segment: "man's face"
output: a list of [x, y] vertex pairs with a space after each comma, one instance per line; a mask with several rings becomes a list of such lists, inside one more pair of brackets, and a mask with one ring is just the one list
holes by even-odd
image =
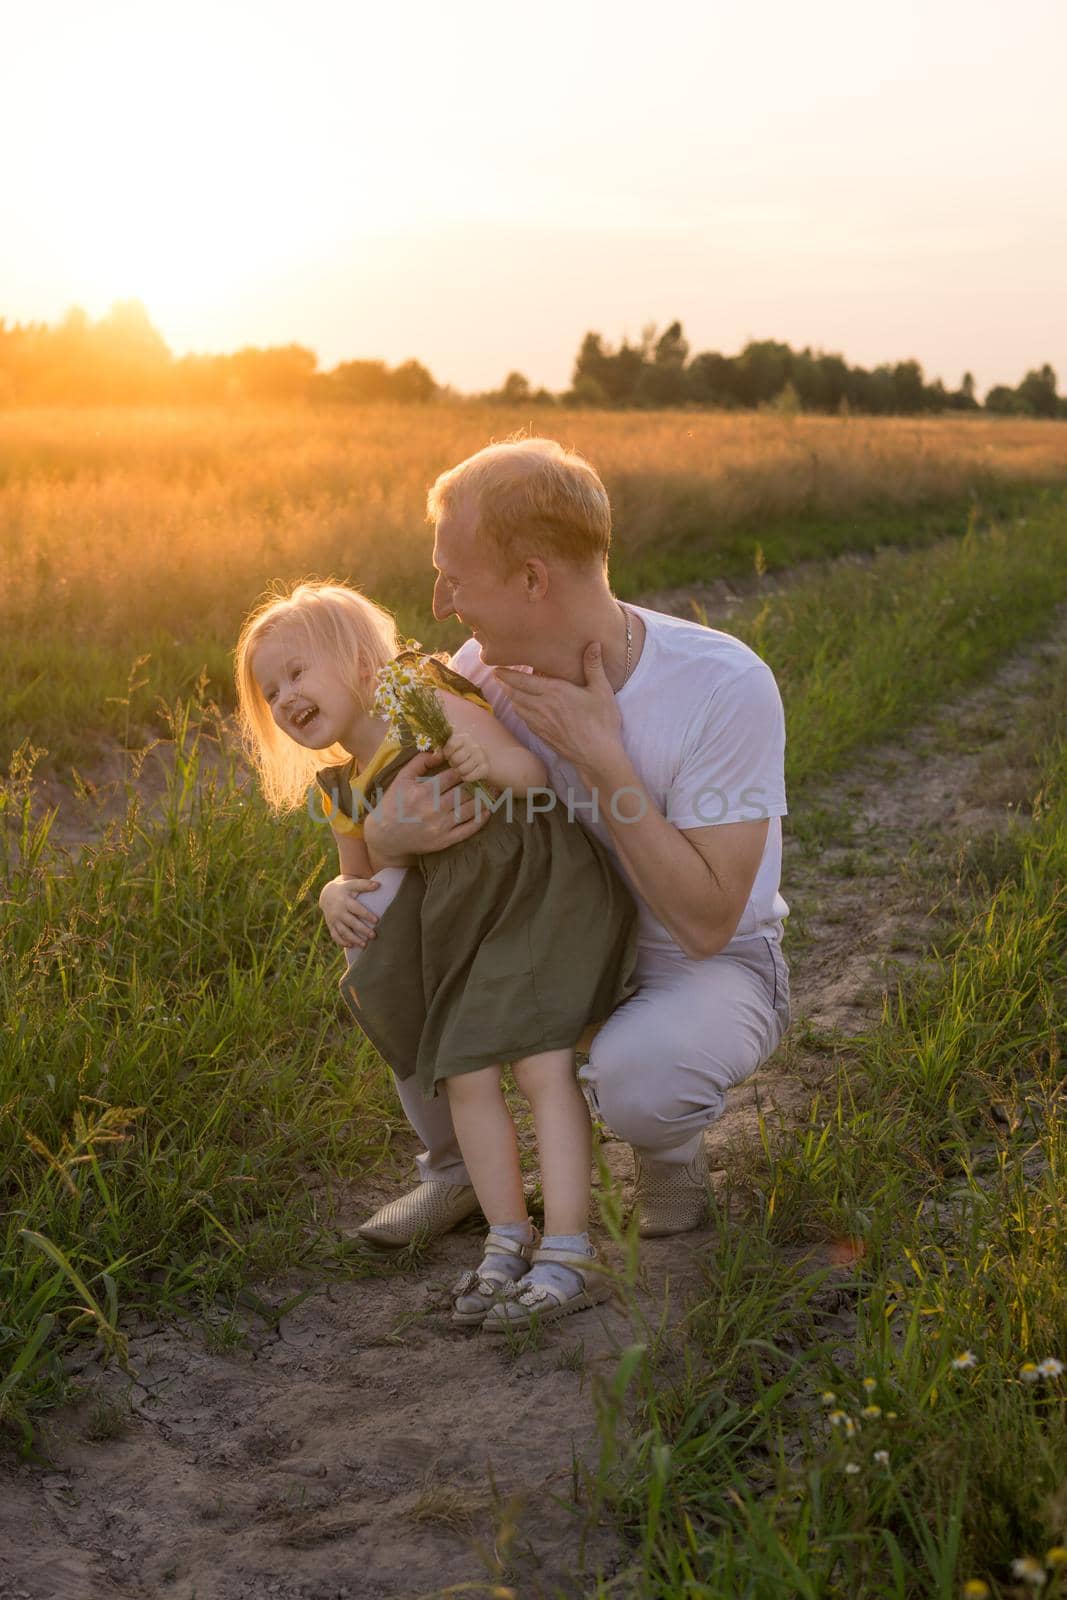
[[529, 601], [524, 570], [504, 576], [494, 555], [476, 535], [473, 514], [462, 505], [453, 512], [443, 515], [437, 524], [433, 557], [436, 573], [432, 612], [439, 621], [455, 614], [479, 642], [482, 659], [487, 665], [528, 665], [530, 634], [536, 608]]

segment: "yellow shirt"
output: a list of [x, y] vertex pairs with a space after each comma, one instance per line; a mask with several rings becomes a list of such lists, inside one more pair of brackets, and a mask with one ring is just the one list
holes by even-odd
[[[408, 746], [392, 733], [388, 733], [365, 768], [356, 772], [354, 757], [346, 764], [323, 769], [314, 775], [321, 792], [322, 811], [335, 833], [358, 838], [363, 836], [363, 816], [373, 808], [372, 796], [375, 783], [387, 766]], [[429, 668], [437, 687], [478, 705], [493, 715], [492, 707], [475, 686], [434, 656], [420, 656], [423, 669]], [[352, 815], [342, 807], [342, 784], [352, 790]], [[415, 653], [404, 651], [398, 656], [398, 660]]]

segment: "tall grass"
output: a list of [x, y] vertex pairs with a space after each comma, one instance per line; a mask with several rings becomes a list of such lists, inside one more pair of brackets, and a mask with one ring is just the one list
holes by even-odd
[[1057, 606], [1067, 597], [1067, 496], [1050, 493], [1021, 525], [971, 529], [961, 538], [922, 552], [883, 551], [865, 566], [813, 573], [781, 594], [754, 603], [727, 625], [770, 663], [781, 685], [787, 711], [787, 778], [791, 788], [834, 768], [857, 746], [878, 741], [911, 723], [920, 712], [981, 675], [1015, 644], [1047, 628]]
[[[3, 572], [0, 606], [4, 614], [59, 617], [82, 630], [84, 602], [103, 602], [93, 626], [110, 634], [113, 624], [188, 615], [228, 616], [266, 577], [315, 565], [343, 566], [375, 589], [395, 587], [410, 574], [424, 582], [429, 541], [424, 516], [426, 490], [437, 473], [487, 442], [529, 422], [512, 412], [433, 407], [424, 409], [371, 408], [345, 413], [267, 411], [226, 414], [102, 411], [0, 413], [0, 524], [15, 562]], [[667, 412], [647, 416], [551, 412], [532, 421], [588, 454], [601, 470], [613, 499], [620, 557], [657, 552], [696, 539], [713, 562], [720, 538], [741, 526], [751, 531], [799, 517], [846, 518], [864, 509], [908, 509], [992, 493], [1008, 485], [1060, 482], [1067, 476], [1067, 431], [1053, 423], [952, 419], [798, 420]]]
[[984, 419], [794, 419], [678, 412], [618, 415], [552, 410], [533, 414], [466, 407], [204, 412], [111, 410], [0, 412], [0, 686], [0, 735], [11, 749], [28, 733], [60, 763], [85, 756], [88, 732], [120, 732], [124, 683], [132, 661], [147, 654], [146, 684], [134, 696], [134, 721], [148, 723], [156, 697], [188, 693], [205, 665], [216, 697], [228, 703], [228, 653], [244, 612], [270, 580], [313, 572], [350, 578], [399, 611], [402, 626], [432, 644], [459, 643], [458, 632], [433, 626], [429, 616], [430, 535], [424, 517], [426, 488], [440, 471], [493, 438], [531, 424], [586, 452], [603, 472], [616, 511], [615, 582], [621, 594], [752, 570], [757, 547], [770, 567], [887, 542], [918, 544], [964, 528], [976, 502], [984, 516], [1022, 505], [1036, 487], [1067, 481], [1067, 430], [1062, 424]]
[[322, 939], [313, 891], [324, 861], [322, 840], [310, 826], [281, 828], [237, 786], [233, 761], [199, 771], [204, 748], [218, 731], [210, 715], [179, 707], [174, 714], [175, 760], [161, 817], [145, 818], [131, 782], [125, 818], [73, 865], [49, 840], [50, 816], [34, 823], [30, 806], [31, 763], [24, 755], [0, 790], [0, 820], [5, 890], [0, 918], [5, 957], [0, 972], [0, 1164], [5, 1238], [0, 1268], [0, 1370], [8, 1366], [8, 1389], [0, 1394], [0, 1419], [23, 1419], [35, 1396], [63, 1389], [58, 1359], [68, 1329], [84, 1315], [114, 1344], [114, 1306], [206, 1302], [284, 1264], [338, 1255], [336, 1232], [324, 1233], [331, 1182], [360, 1174], [380, 1160], [395, 1118], [376, 1059], [330, 1003], [337, 950]]

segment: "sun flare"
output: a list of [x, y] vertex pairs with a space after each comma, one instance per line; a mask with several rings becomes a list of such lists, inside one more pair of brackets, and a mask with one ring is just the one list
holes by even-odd
[[[128, 296], [143, 300], [163, 326], [190, 321], [209, 308], [222, 309], [266, 282], [277, 281], [371, 224], [387, 205], [391, 187], [389, 166], [368, 140], [344, 149], [329, 111], [316, 100], [315, 87], [285, 55], [285, 37], [266, 29], [253, 40], [256, 57], [252, 71], [249, 39], [222, 13], [208, 51], [200, 34], [174, 32], [155, 71], [147, 67], [141, 38], [113, 36], [114, 50], [94, 56], [91, 82], [73, 50], [55, 69], [52, 94], [64, 114], [41, 126], [38, 157], [48, 177], [36, 190], [37, 226], [57, 257], [77, 258], [81, 296], [95, 310]], [[374, 116], [374, 88], [361, 96], [366, 116]]]

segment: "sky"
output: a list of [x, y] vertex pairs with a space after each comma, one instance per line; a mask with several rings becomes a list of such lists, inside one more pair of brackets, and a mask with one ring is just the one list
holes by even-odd
[[555, 390], [567, 386], [580, 339], [591, 328], [611, 343], [681, 318], [692, 349], [735, 353], [752, 337], [836, 351], [864, 366], [914, 357], [953, 388], [969, 368], [982, 391], [1050, 360], [1067, 390], [1067, 139], [1063, 117], [1067, 7], [1061, 0], [694, 0], [542, 0], [521, 6], [506, 0], [181, 0], [7, 0], [0, 43], [0, 318], [55, 321], [73, 304], [101, 316], [114, 301], [137, 297], [176, 354], [296, 341], [315, 349], [324, 367], [346, 358], [421, 359], [439, 381], [468, 391], [497, 387], [511, 369]]

